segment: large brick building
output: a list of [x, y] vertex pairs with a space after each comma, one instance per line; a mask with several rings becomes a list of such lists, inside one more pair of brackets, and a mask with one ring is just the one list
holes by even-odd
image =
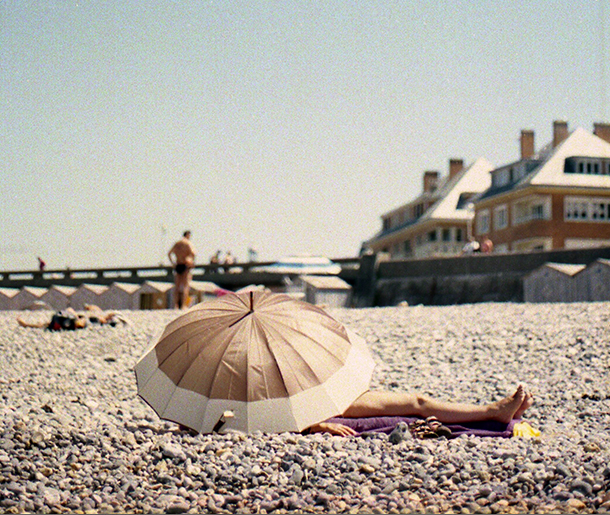
[[437, 171], [425, 171], [423, 177], [423, 192], [415, 199], [393, 210], [382, 215], [382, 228], [374, 237], [363, 244], [373, 251], [387, 253], [392, 260], [408, 257], [425, 257], [457, 254], [462, 250], [470, 230], [474, 212], [471, 200], [490, 186], [492, 164], [484, 158], [480, 158], [465, 169], [462, 159], [449, 159], [449, 174], [441, 179]]
[[479, 240], [488, 237], [495, 243], [495, 252], [542, 250], [599, 246], [610, 246], [610, 124], [595, 124], [593, 134], [579, 127], [570, 133], [566, 122], [555, 121], [553, 127], [553, 141], [535, 153], [533, 131], [521, 131], [521, 157], [518, 161], [497, 168], [491, 171], [491, 187], [474, 199], [475, 213], [475, 235]]

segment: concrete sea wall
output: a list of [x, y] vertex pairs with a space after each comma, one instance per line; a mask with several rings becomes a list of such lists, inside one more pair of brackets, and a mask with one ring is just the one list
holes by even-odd
[[369, 263], [365, 266], [364, 259], [376, 261], [375, 256], [364, 256], [362, 266], [362, 272], [373, 270], [375, 281], [361, 277], [360, 282], [358, 305], [390, 306], [405, 302], [409, 304], [444, 305], [484, 302], [524, 302], [523, 280], [526, 275], [548, 262], [559, 263], [588, 265], [600, 258], [610, 259], [610, 246], [602, 248], [521, 253], [464, 256], [448, 258], [434, 258], [419, 260], [406, 260]]

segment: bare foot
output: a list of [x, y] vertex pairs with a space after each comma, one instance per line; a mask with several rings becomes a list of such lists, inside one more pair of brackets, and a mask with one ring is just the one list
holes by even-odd
[[528, 408], [532, 406], [534, 399], [533, 394], [529, 393], [531, 392], [526, 392], [525, 395], [524, 399], [521, 405], [517, 410], [513, 416], [513, 418], [517, 419], [521, 418], [523, 414]]
[[513, 419], [515, 414], [524, 402], [526, 394], [522, 385], [519, 385], [514, 394], [494, 403], [489, 406], [491, 419], [505, 423], [509, 423]]

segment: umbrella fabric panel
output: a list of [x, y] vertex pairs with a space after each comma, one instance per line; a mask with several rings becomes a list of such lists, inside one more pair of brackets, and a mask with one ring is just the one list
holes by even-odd
[[[349, 330], [348, 334], [353, 345], [344, 367], [340, 369], [326, 382], [310, 390], [304, 391], [290, 398], [294, 414], [300, 431], [316, 423], [326, 420], [331, 417], [330, 412], [343, 413], [359, 397], [369, 389], [370, 382], [375, 365], [365, 340]], [[315, 398], [315, 402], [310, 401]]]
[[[267, 327], [268, 343], [272, 354], [277, 363], [284, 383], [289, 394], [294, 395], [324, 382], [343, 365], [345, 358], [341, 355], [346, 354], [344, 347], [349, 353], [349, 345], [345, 339], [338, 338], [333, 334], [320, 328], [319, 332], [321, 340], [325, 342], [324, 346], [303, 333], [286, 328], [280, 331], [272, 327]], [[334, 354], [329, 348], [334, 344], [337, 348], [338, 353]]]
[[[248, 401], [291, 395], [325, 381], [342, 366], [350, 346], [343, 327], [323, 311], [305, 303], [306, 309], [300, 308], [298, 317], [289, 314], [291, 304], [298, 302], [288, 297], [268, 301], [269, 294], [255, 292], [254, 312], [236, 295], [225, 296], [217, 302], [210, 302], [195, 307], [178, 321], [169, 324], [156, 348], [160, 366], [174, 382], [184, 388], [193, 390], [210, 398], [223, 398]], [[284, 311], [277, 311], [283, 304], [287, 307]], [[229, 306], [209, 306], [223, 303]], [[205, 325], [200, 323], [205, 318]]]
[[235, 430], [249, 432], [257, 430], [272, 432], [291, 431], [299, 431], [297, 423], [292, 415], [290, 403], [287, 398], [273, 399], [250, 403], [236, 400], [210, 399], [198, 393], [178, 387], [158, 366], [155, 353], [151, 352], [144, 356], [137, 365], [136, 374], [139, 387], [139, 394], [157, 413], [161, 418], [179, 423], [203, 433], [210, 433], [224, 412], [230, 409], [235, 415], [227, 421], [220, 431]]

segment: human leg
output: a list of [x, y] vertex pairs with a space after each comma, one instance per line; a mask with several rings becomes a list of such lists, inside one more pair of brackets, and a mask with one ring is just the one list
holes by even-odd
[[44, 328], [48, 326], [50, 322], [28, 322], [24, 320], [20, 317], [18, 317], [17, 320], [18, 324], [22, 327], [29, 328]]
[[[515, 393], [499, 401], [484, 405], [478, 405], [465, 403], [443, 402], [417, 394], [376, 391], [368, 391], [360, 397], [342, 414], [346, 417], [353, 418], [380, 416], [416, 416], [425, 418], [430, 416], [434, 416], [444, 423], [463, 423], [488, 420], [494, 420], [506, 423], [510, 422], [520, 410], [526, 398], [526, 394], [522, 386], [519, 386]], [[525, 406], [519, 415], [529, 407]]]
[[176, 274], [176, 283], [174, 301], [175, 308], [182, 309], [182, 307], [186, 307], [188, 294], [190, 290], [190, 275], [187, 269], [185, 271], [179, 274]]
[[180, 309], [181, 305], [181, 289], [182, 287], [181, 274], [175, 272], [174, 281], [174, 290], [173, 299], [174, 309]]
[[189, 268], [185, 273], [185, 278], [183, 290], [183, 304], [182, 304], [185, 308], [189, 308], [188, 302], [189, 304], [190, 290], [190, 284], [192, 279], [192, 275]]

